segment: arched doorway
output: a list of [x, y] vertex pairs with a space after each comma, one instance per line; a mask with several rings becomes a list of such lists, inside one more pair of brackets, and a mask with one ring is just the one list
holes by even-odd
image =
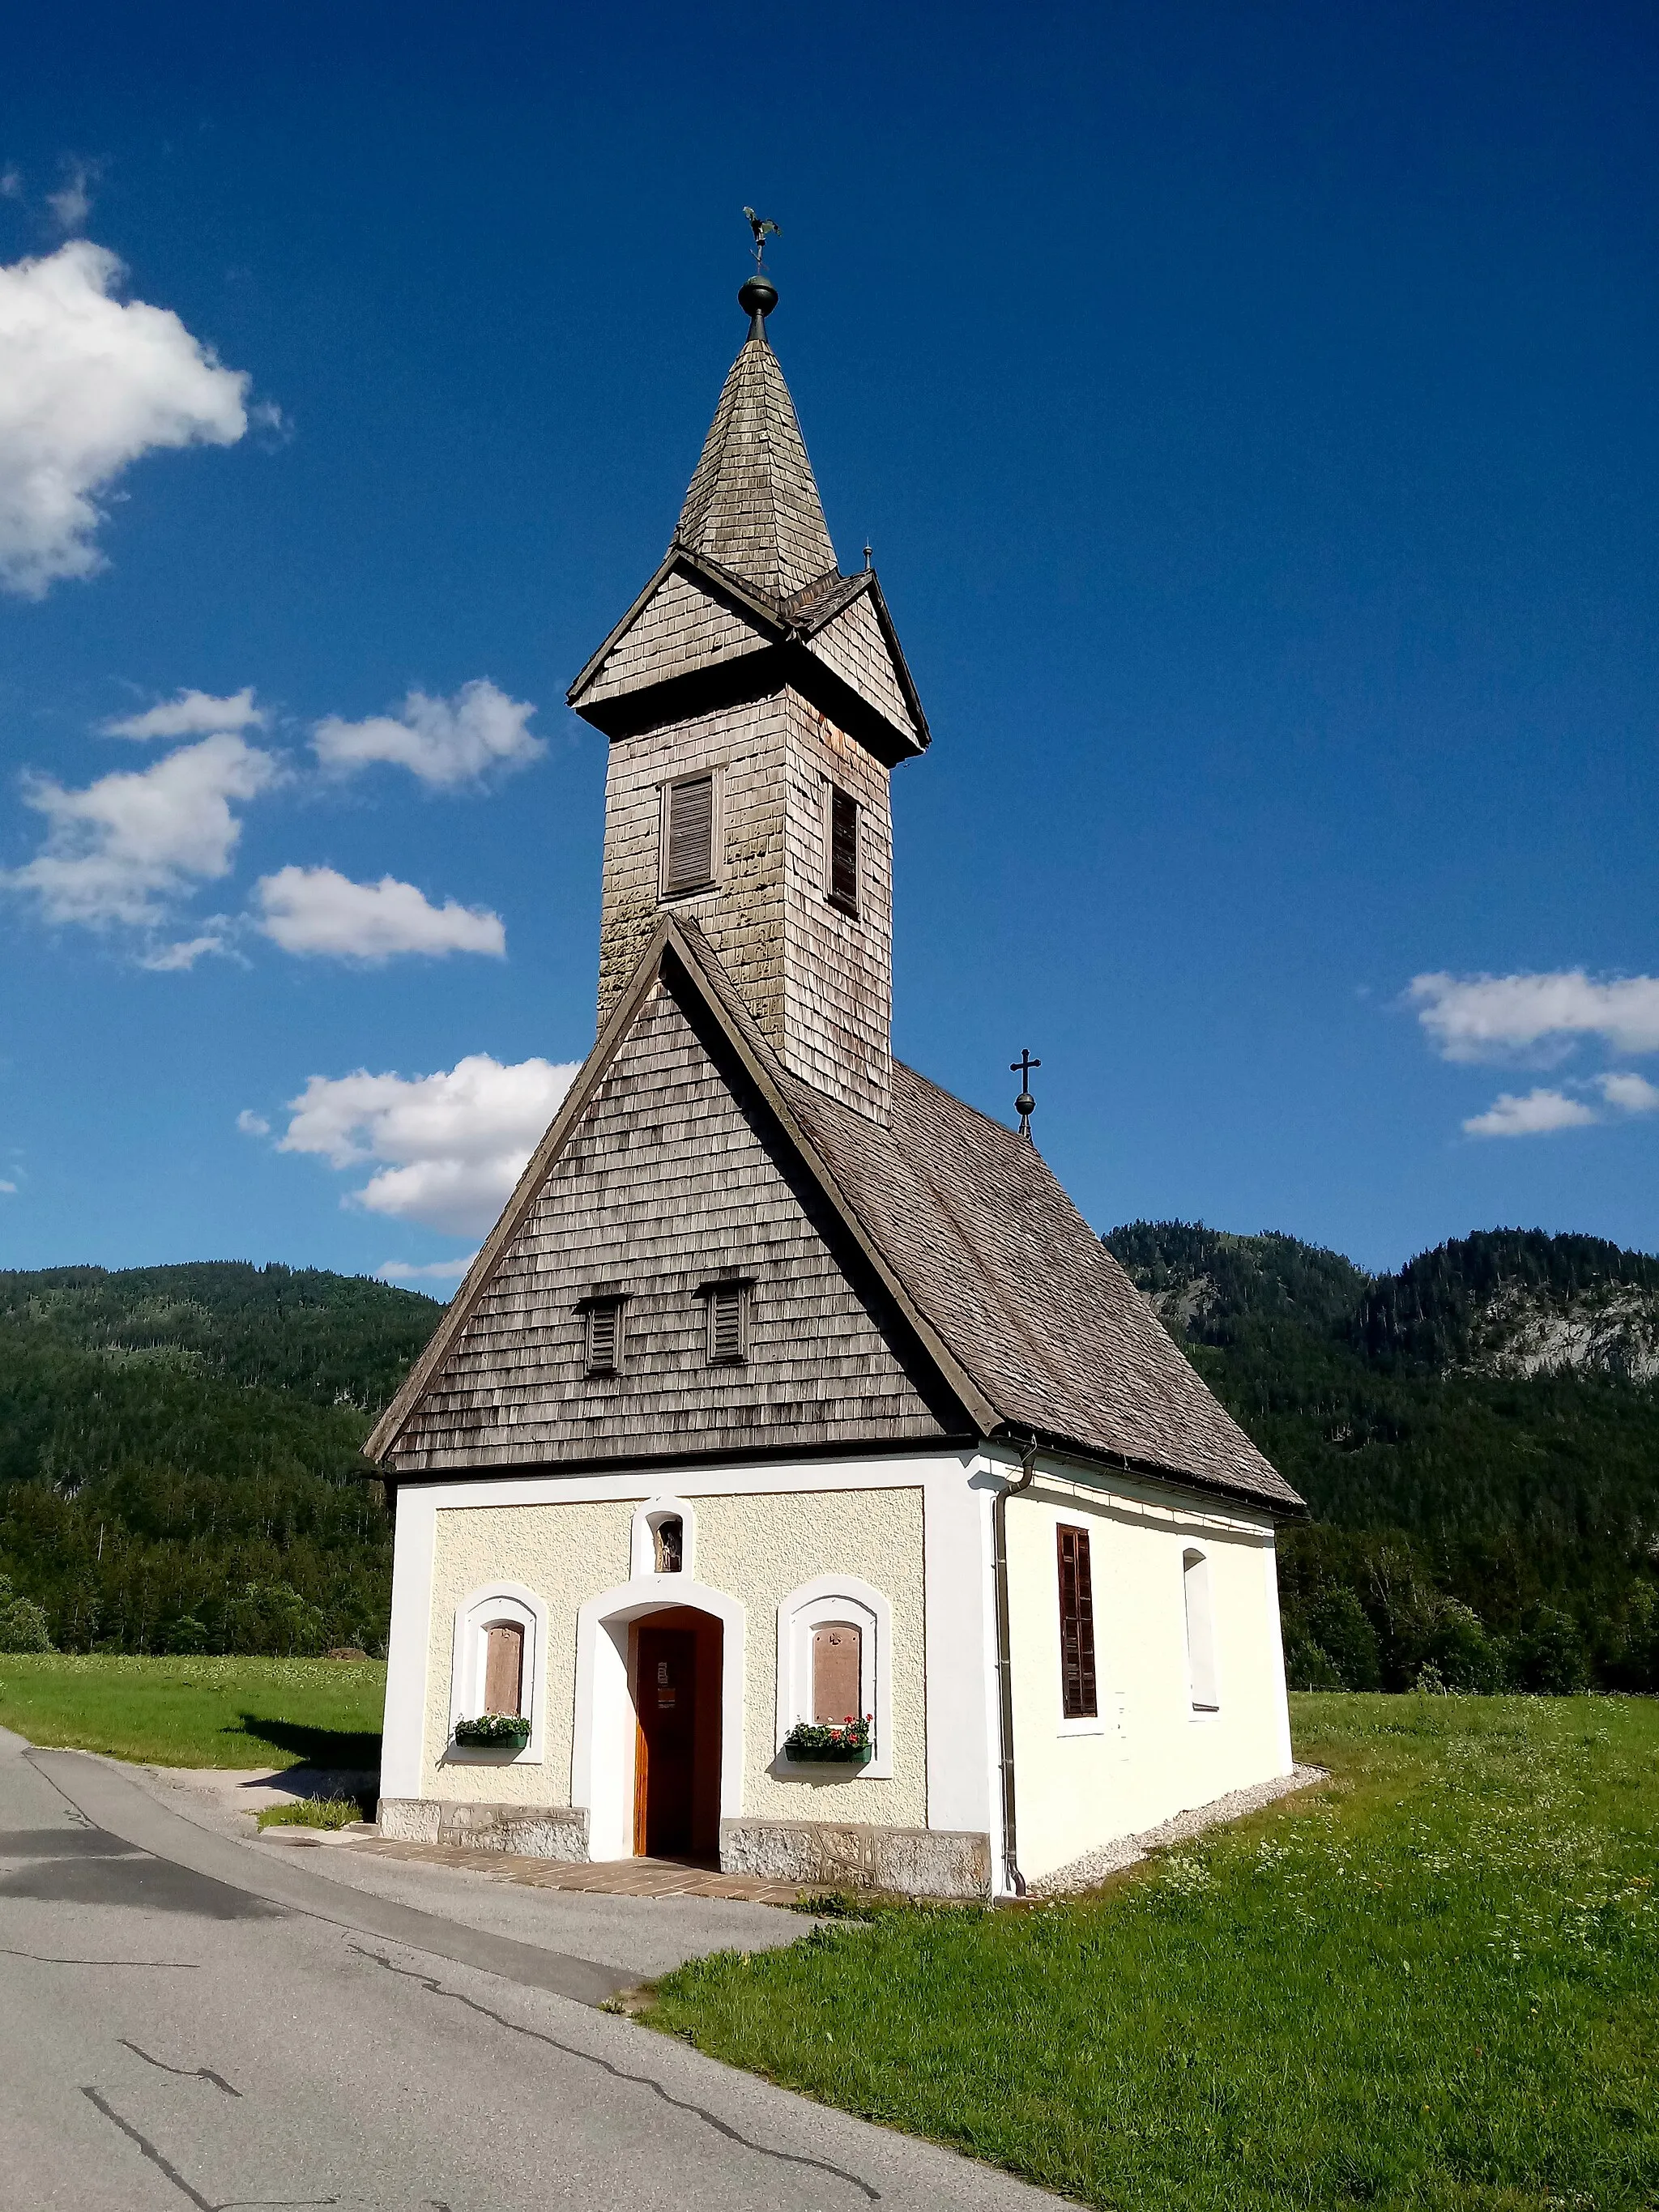
[[634, 1723], [634, 1851], [635, 1856], [719, 1859], [725, 1630], [720, 1619], [692, 1607], [677, 1606], [644, 1613], [629, 1624], [629, 1676]]

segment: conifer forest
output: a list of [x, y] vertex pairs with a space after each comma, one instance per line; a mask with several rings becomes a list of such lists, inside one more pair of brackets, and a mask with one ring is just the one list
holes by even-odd
[[[1297, 1688], [1659, 1689], [1659, 1260], [1589, 1237], [1495, 1231], [1445, 1244], [1381, 1277], [1285, 1235], [1232, 1236], [1196, 1224], [1135, 1222], [1104, 1240], [1211, 1386], [1311, 1508], [1279, 1534], [1281, 1596], [1290, 1680]], [[88, 1267], [0, 1274], [0, 1649], [308, 1655], [345, 1645], [383, 1652], [390, 1602], [391, 1518], [360, 1446], [439, 1319], [435, 1301], [385, 1284], [319, 1271], [216, 1262], [111, 1272]]]

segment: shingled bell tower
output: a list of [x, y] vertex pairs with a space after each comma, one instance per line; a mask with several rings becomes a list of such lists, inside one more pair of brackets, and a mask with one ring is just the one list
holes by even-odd
[[750, 331], [729, 374], [664, 562], [570, 688], [568, 704], [610, 738], [601, 926], [599, 1020], [604, 1024], [665, 911], [693, 917], [786, 1067], [819, 1090], [884, 1124], [890, 1093], [891, 925], [890, 769], [927, 747], [928, 730], [873, 569], [841, 574], [789, 392], [766, 332], [777, 291], [759, 271], [738, 293]]

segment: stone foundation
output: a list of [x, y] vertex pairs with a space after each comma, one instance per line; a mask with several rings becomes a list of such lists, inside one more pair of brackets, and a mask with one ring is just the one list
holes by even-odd
[[585, 1863], [588, 1857], [588, 1814], [585, 1808], [381, 1797], [378, 1806], [378, 1824], [381, 1836], [401, 1841], [434, 1844], [571, 1863]]
[[820, 1822], [793, 1822], [738, 1818], [723, 1820], [720, 1826], [721, 1869], [828, 1889], [878, 1889], [927, 1898], [988, 1899], [991, 1883], [990, 1839], [985, 1833]]

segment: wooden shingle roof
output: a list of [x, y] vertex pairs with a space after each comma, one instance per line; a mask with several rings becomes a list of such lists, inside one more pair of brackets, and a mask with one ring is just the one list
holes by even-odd
[[836, 558], [787, 385], [758, 321], [738, 354], [726, 380], [675, 532], [675, 543], [776, 600], [788, 599], [821, 580], [836, 578]]
[[[896, 1063], [890, 1123], [883, 1129], [787, 1073], [693, 922], [667, 918], [428, 1349], [364, 1449], [392, 1466], [429, 1393], [442, 1388], [445, 1368], [659, 981], [714, 1035], [775, 1151], [791, 1158], [860, 1273], [872, 1280], [901, 1322], [907, 1358], [931, 1369], [928, 1395], [960, 1406], [965, 1427], [985, 1436], [1032, 1434], [1047, 1445], [1291, 1514], [1303, 1504], [1224, 1412], [1079, 1214], [1032, 1144]], [[858, 1440], [872, 1448], [899, 1439], [873, 1433]]]
[[669, 550], [654, 575], [571, 684], [567, 703], [608, 735], [616, 738], [793, 687], [890, 765], [922, 751], [930, 741], [927, 720], [874, 571], [842, 576], [787, 385], [758, 319], [727, 376]]
[[781, 1068], [694, 925], [687, 924], [684, 941], [731, 1022], [748, 1030], [753, 1050], [771, 1058], [775, 1080], [889, 1267], [1004, 1428], [1032, 1430], [1047, 1442], [1229, 1491], [1293, 1514], [1305, 1510], [1303, 1501], [1222, 1407], [1070, 1200], [1031, 1140], [982, 1115], [895, 1060], [890, 1123], [884, 1130]]

